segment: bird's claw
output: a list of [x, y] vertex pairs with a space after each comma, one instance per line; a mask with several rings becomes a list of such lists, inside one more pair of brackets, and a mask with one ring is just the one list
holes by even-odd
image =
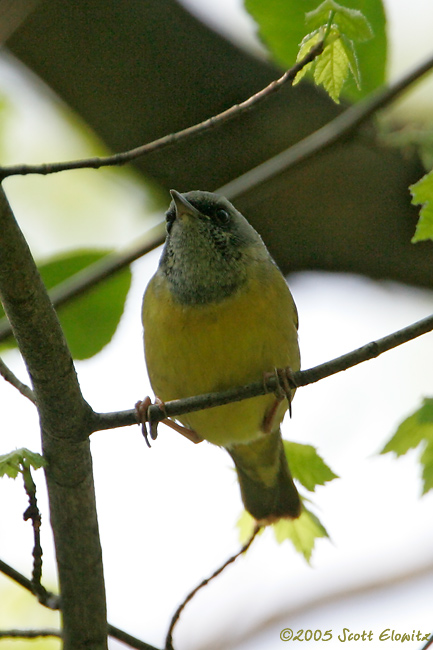
[[[166, 416], [165, 403], [156, 396], [154, 405], [148, 395], [143, 401], [138, 401], [135, 406], [137, 419], [138, 423], [142, 425], [142, 432], [148, 447], [150, 447], [149, 437], [154, 441], [157, 437], [157, 428], [160, 421], [179, 433], [191, 441], [196, 444], [204, 440], [193, 430], [178, 424]], [[155, 420], [152, 416], [152, 411], [149, 407], [155, 405], [160, 409], [164, 416], [162, 420]]]
[[[135, 405], [136, 414], [138, 423], [141, 424], [143, 435], [147, 445], [150, 449], [149, 435], [151, 440], [156, 440], [158, 434], [157, 429], [159, 421], [154, 421], [149, 407], [153, 405], [150, 397], [146, 396], [144, 400], [138, 401]], [[155, 399], [155, 404], [163, 413], [165, 416], [165, 409], [164, 402], [157, 397]]]
[[292, 415], [291, 405], [293, 392], [296, 388], [296, 384], [294, 380], [293, 373], [289, 366], [285, 368], [275, 368], [273, 372], [264, 373], [264, 378], [265, 390], [267, 386], [267, 379], [274, 376], [276, 379], [276, 387], [274, 391], [276, 400], [266, 414], [263, 423], [263, 428], [264, 432], [268, 432], [272, 431], [273, 421], [279, 405], [282, 400], [287, 399], [288, 403], [289, 416], [291, 417]]

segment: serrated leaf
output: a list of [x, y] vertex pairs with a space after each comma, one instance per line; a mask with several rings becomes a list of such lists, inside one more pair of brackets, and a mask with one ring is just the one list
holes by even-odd
[[417, 183], [411, 185], [409, 188], [412, 194], [412, 203], [416, 205], [422, 205], [420, 212], [420, 217], [417, 224], [415, 233], [411, 241], [414, 243], [422, 240], [433, 239], [433, 170], [420, 179]]
[[330, 15], [334, 12], [338, 11], [340, 7], [334, 0], [324, 0], [318, 7], [310, 11], [305, 14], [305, 23], [308, 28], [316, 29], [328, 23]]
[[[245, 7], [258, 25], [259, 35], [271, 53], [275, 61], [285, 68], [291, 67], [297, 56], [298, 46], [305, 34], [305, 13], [317, 10], [317, 0], [304, 0], [300, 2], [287, 2], [287, 0], [244, 0]], [[385, 83], [387, 49], [386, 18], [382, 0], [363, 0], [362, 12], [376, 37], [360, 44], [357, 49], [362, 86], [361, 90], [357, 89], [354, 82], [349, 78], [344, 87], [344, 95], [352, 100], [356, 100], [366, 96]], [[344, 9], [357, 10], [360, 5], [359, 0], [344, 0]], [[366, 37], [362, 25], [355, 26], [358, 40]], [[311, 24], [317, 26], [327, 23], [328, 15], [326, 20]]]
[[[58, 316], [73, 357], [78, 360], [86, 359], [98, 353], [103, 347], [109, 343], [116, 330], [123, 312], [126, 299], [131, 284], [131, 271], [127, 268], [94, 287], [84, 294], [74, 299], [69, 303], [58, 308]], [[51, 289], [106, 256], [109, 251], [77, 251], [56, 257], [42, 264], [38, 268], [47, 289]]]
[[348, 76], [349, 66], [349, 61], [341, 39], [337, 39], [326, 46], [322, 54], [315, 62], [314, 75], [314, 79], [317, 85], [322, 85], [335, 102], [339, 104], [339, 99], [343, 85]]
[[365, 41], [373, 37], [373, 31], [368, 21], [362, 12], [357, 9], [350, 8], [339, 4], [333, 0], [326, 0], [314, 10], [306, 14], [306, 25], [310, 28], [317, 28], [328, 23], [331, 16], [333, 22], [338, 26], [341, 33], [345, 35], [350, 39], [357, 41]]
[[373, 37], [373, 31], [370, 24], [362, 12], [358, 10], [340, 6], [334, 17], [334, 22], [339, 28], [340, 32], [348, 38], [354, 41], [359, 42], [367, 41]]
[[326, 483], [338, 477], [326, 464], [312, 445], [302, 444], [283, 440], [283, 443], [286, 455], [293, 478], [297, 479], [308, 491], [314, 491], [317, 485], [322, 486]]
[[423, 494], [433, 489], [433, 398], [428, 398], [424, 400], [422, 407], [402, 422], [394, 435], [385, 446], [380, 453], [385, 453], [394, 452], [398, 457], [407, 453], [409, 450], [414, 449], [423, 444], [424, 447], [420, 457], [420, 462], [422, 466]]
[[427, 443], [425, 448], [421, 455], [420, 460], [423, 468], [422, 475], [423, 485], [423, 489], [422, 494], [425, 494], [433, 488], [433, 441], [431, 438]]
[[[316, 31], [309, 34], [304, 38], [300, 45], [300, 48], [296, 60], [297, 62], [301, 61], [320, 40], [321, 40], [322, 36], [320, 32]], [[311, 62], [307, 64], [298, 72], [293, 81], [293, 85], [297, 85], [305, 75], [313, 66], [314, 62]]]
[[304, 506], [304, 509], [299, 518], [293, 520], [285, 519], [280, 520], [272, 526], [277, 542], [281, 543], [287, 540], [292, 542], [296, 550], [304, 556], [305, 560], [309, 563], [315, 546], [315, 543], [318, 538], [329, 537], [327, 531], [316, 516]]
[[406, 454], [409, 450], [414, 449], [425, 439], [433, 441], [433, 398], [425, 398], [422, 407], [405, 419], [399, 426], [396, 432], [380, 452], [382, 454], [393, 452], [398, 456]]
[[349, 68], [355, 81], [357, 88], [360, 89], [361, 87], [361, 77], [358, 60], [354, 46], [352, 41], [351, 41], [344, 36], [341, 39], [341, 44], [345, 51], [348, 60]]
[[[304, 506], [304, 509], [300, 517], [294, 520], [282, 519], [271, 526], [277, 542], [281, 543], [287, 540], [291, 541], [298, 552], [302, 554], [309, 564], [315, 545], [317, 538], [329, 537], [327, 531], [316, 516]], [[244, 511], [236, 524], [240, 532], [240, 540], [242, 544], [246, 543], [250, 538], [253, 532], [256, 521], [247, 511]]]
[[22, 473], [24, 467], [32, 467], [36, 470], [45, 465], [45, 460], [40, 454], [31, 451], [26, 448], [21, 448], [8, 453], [9, 454], [0, 455], [0, 477], [6, 475], [12, 478], [17, 478], [18, 473]]

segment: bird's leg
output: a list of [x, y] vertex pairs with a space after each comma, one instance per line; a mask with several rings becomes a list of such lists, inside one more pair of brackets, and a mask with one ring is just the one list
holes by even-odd
[[[150, 438], [154, 441], [157, 437], [157, 427], [159, 422], [152, 421], [151, 413], [148, 408], [152, 405], [152, 401], [148, 395], [143, 401], [138, 401], [135, 406], [137, 418], [138, 422], [142, 425], [142, 431], [148, 447], [150, 447], [148, 436], [147, 423], [148, 423]], [[162, 421], [162, 422], [196, 444], [204, 440], [193, 430], [185, 427], [166, 417]], [[165, 405], [163, 401], [156, 396], [155, 399], [155, 404], [165, 415]]]
[[271, 376], [275, 376], [277, 379], [277, 387], [275, 391], [275, 400], [265, 415], [262, 426], [263, 433], [270, 433], [273, 429], [274, 419], [279, 405], [283, 399], [287, 399], [288, 403], [289, 416], [292, 416], [291, 404], [293, 391], [296, 387], [293, 377], [293, 373], [290, 367], [275, 369], [273, 373], [264, 373], [264, 381], [266, 386], [266, 380]]
[[202, 442], [203, 440], [195, 431], [182, 425], [181, 425], [169, 418], [165, 418], [167, 419], [162, 420], [163, 423], [179, 433], [195, 444]]

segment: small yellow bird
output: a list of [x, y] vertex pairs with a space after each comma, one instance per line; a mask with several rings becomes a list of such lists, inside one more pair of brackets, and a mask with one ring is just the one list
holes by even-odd
[[[257, 232], [226, 198], [209, 192], [193, 191], [181, 194], [172, 189], [172, 201], [166, 215], [167, 238], [158, 269], [146, 289], [143, 304], [143, 320], [146, 363], [153, 390], [160, 400], [167, 401], [235, 387], [262, 379], [265, 374], [288, 367], [295, 372], [301, 366], [297, 335], [297, 310], [285, 280]], [[269, 524], [283, 517], [297, 518], [301, 511], [301, 503], [290, 473], [281, 438], [280, 424], [289, 405], [288, 399], [268, 394], [238, 402], [187, 414], [178, 418], [179, 422], [203, 439], [226, 449], [234, 461], [245, 508], [259, 522]]]

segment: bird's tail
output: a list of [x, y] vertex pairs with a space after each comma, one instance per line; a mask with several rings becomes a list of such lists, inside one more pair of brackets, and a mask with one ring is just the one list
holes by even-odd
[[241, 491], [242, 498], [245, 508], [256, 520], [266, 523], [272, 523], [281, 518], [298, 518], [301, 512], [301, 502], [296, 488], [292, 479], [284, 449], [280, 431], [277, 431], [267, 434], [252, 442], [235, 445], [227, 449], [235, 464]]

